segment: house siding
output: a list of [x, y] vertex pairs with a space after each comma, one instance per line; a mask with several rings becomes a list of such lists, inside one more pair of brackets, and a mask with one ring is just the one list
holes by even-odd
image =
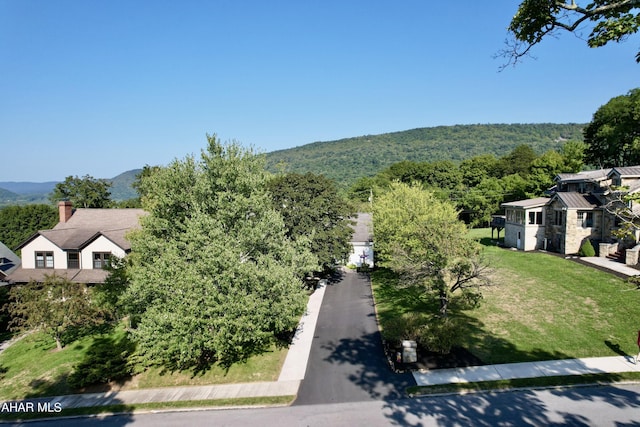
[[53, 252], [54, 262], [54, 269], [67, 269], [67, 260], [65, 252], [53, 243], [44, 237], [40, 236], [31, 241], [21, 249], [22, 268], [29, 269], [36, 269], [35, 254], [37, 252]]
[[108, 252], [117, 257], [122, 258], [126, 255], [124, 250], [103, 236], [101, 236], [83, 249], [81, 253], [81, 268], [89, 269], [93, 269], [93, 252]]
[[[515, 207], [507, 208], [506, 212], [505, 233], [505, 246], [512, 247], [521, 250], [529, 251], [544, 248], [545, 230], [545, 221], [544, 208], [543, 206], [528, 208], [519, 208]], [[542, 224], [529, 224], [529, 213], [542, 214]]]

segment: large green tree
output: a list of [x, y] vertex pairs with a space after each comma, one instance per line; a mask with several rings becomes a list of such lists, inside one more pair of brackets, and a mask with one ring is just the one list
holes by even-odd
[[7, 308], [12, 319], [10, 324], [15, 328], [21, 330], [39, 329], [51, 336], [55, 340], [58, 350], [63, 349], [65, 336], [71, 329], [88, 326], [100, 322], [99, 318], [90, 298], [90, 293], [84, 284], [74, 283], [61, 276], [50, 275], [41, 283], [31, 283], [24, 285], [13, 286], [10, 291], [10, 302]]
[[[557, 36], [560, 32], [565, 31], [580, 35], [584, 31], [589, 32], [585, 38], [589, 47], [600, 47], [612, 42], [621, 42], [637, 32], [640, 27], [640, 0], [592, 0], [588, 1], [564, 0], [524, 0], [520, 5], [517, 12], [510, 23], [509, 30], [514, 37], [513, 41], [508, 41], [506, 49], [500, 53], [511, 63], [515, 64], [530, 52], [531, 48], [546, 38]], [[640, 51], [636, 55], [636, 61], [640, 63]]]
[[485, 282], [483, 274], [484, 267], [480, 261], [478, 244], [466, 237], [467, 231], [465, 224], [458, 219], [458, 212], [453, 204], [439, 199], [430, 191], [424, 189], [419, 185], [394, 182], [388, 192], [376, 198], [373, 205], [373, 215], [376, 251], [381, 266], [387, 267], [398, 273], [404, 283], [422, 286], [437, 297], [440, 303], [440, 314], [446, 318], [451, 297], [455, 292], [477, 287]]
[[640, 164], [640, 88], [636, 88], [624, 95], [618, 96], [613, 98], [595, 112], [592, 120], [584, 130], [585, 142], [587, 146], [585, 157], [586, 163], [600, 167], [630, 166]]
[[57, 183], [49, 198], [54, 204], [61, 200], [68, 200], [72, 202], [74, 206], [85, 208], [103, 208], [110, 207], [111, 203], [110, 192], [111, 183], [103, 179], [96, 179], [88, 175], [81, 178], [77, 176], [68, 176], [63, 183]]
[[270, 180], [268, 187], [272, 197], [273, 207], [283, 216], [287, 236], [294, 241], [302, 237], [311, 241], [311, 250], [317, 257], [324, 270], [329, 270], [338, 262], [346, 258], [351, 250], [350, 239], [353, 231], [349, 225], [349, 218], [353, 213], [349, 203], [339, 195], [335, 183], [322, 175], [291, 173], [277, 176]]
[[15, 248], [38, 230], [51, 229], [59, 220], [57, 208], [44, 204], [33, 204], [35, 205], [14, 206], [10, 206], [0, 209], [0, 241], [10, 248]]
[[304, 309], [306, 298], [301, 279], [304, 274], [317, 268], [317, 263], [302, 238], [293, 243], [286, 235], [284, 223], [280, 214], [274, 209], [267, 189], [263, 158], [235, 143], [221, 144], [215, 136], [208, 136], [208, 143], [199, 160], [190, 156], [142, 176], [139, 185], [143, 207], [150, 213], [141, 219], [141, 229], [131, 235], [132, 251], [128, 273], [131, 282], [123, 298], [124, 305], [138, 322], [132, 333], [141, 356], [147, 363], [182, 369], [194, 367], [205, 368], [216, 362], [228, 365], [265, 350], [281, 335], [293, 330]]

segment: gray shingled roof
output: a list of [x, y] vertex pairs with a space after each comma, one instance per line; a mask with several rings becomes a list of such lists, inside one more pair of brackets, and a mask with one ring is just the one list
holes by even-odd
[[558, 192], [554, 197], [558, 198], [567, 208], [572, 209], [593, 209], [597, 208], [601, 205], [597, 198], [590, 194], [584, 194], [576, 192]]
[[9, 274], [17, 268], [22, 263], [19, 257], [5, 245], [0, 241], [0, 258], [3, 262], [0, 262], [0, 279], [5, 275]]
[[125, 237], [126, 233], [132, 229], [139, 227], [139, 217], [147, 213], [141, 209], [90, 209], [80, 208], [75, 210], [70, 219], [65, 223], [60, 222], [51, 230], [45, 230], [38, 232], [63, 250], [77, 250], [81, 249], [101, 235], [103, 235], [125, 250], [130, 250], [130, 244]]
[[373, 240], [372, 231], [372, 218], [371, 214], [367, 213], [358, 213], [356, 219], [356, 223], [351, 227], [355, 230], [352, 236], [351, 242], [367, 242]]
[[20, 267], [14, 271], [9, 278], [10, 283], [28, 283], [32, 281], [39, 282], [43, 282], [46, 278], [46, 276], [56, 275], [65, 278], [71, 282], [82, 283], [104, 283], [107, 276], [109, 274], [107, 270], [101, 269], [24, 269]]

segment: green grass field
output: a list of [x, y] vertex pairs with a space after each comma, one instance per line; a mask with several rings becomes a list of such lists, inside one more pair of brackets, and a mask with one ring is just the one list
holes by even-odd
[[[612, 275], [558, 256], [544, 253], [528, 253], [500, 248], [490, 242], [490, 229], [471, 230], [471, 237], [485, 244], [484, 255], [492, 270], [493, 286], [482, 289], [483, 299], [479, 308], [467, 310], [451, 310], [450, 315], [458, 317], [464, 325], [460, 340], [462, 345], [486, 363], [502, 363], [584, 357], [609, 356], [623, 354], [635, 355], [638, 350], [636, 341], [639, 323], [640, 292], [635, 287]], [[409, 311], [432, 311], [438, 308], [417, 289], [399, 289], [387, 273], [379, 272], [373, 275], [375, 297], [382, 328], [387, 319]]]
[[[85, 337], [68, 345], [58, 352], [53, 339], [41, 333], [34, 333], [17, 342], [0, 354], [0, 400], [24, 399], [30, 397], [48, 396], [69, 394], [77, 392], [67, 384], [67, 379], [76, 364], [83, 360], [98, 335]], [[123, 383], [115, 386], [123, 390], [157, 387], [270, 381], [276, 381], [287, 353], [287, 348], [274, 348], [270, 351], [253, 357], [244, 362], [232, 365], [228, 370], [216, 365], [204, 372], [183, 371], [171, 372], [158, 368], [151, 368]], [[120, 328], [109, 335], [113, 336], [123, 335], [124, 331]]]

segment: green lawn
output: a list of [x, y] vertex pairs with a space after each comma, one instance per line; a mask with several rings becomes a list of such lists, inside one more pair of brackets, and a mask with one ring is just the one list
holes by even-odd
[[[97, 336], [84, 337], [68, 345], [60, 351], [57, 351], [53, 339], [41, 333], [34, 333], [15, 343], [0, 355], [0, 400], [23, 399], [29, 397], [61, 395], [78, 392], [68, 385], [66, 380], [76, 364], [85, 358], [87, 351], [92, 345]], [[149, 369], [120, 385], [121, 389], [134, 389], [156, 387], [248, 382], [259, 381], [276, 381], [287, 353], [287, 348], [274, 348], [270, 351], [251, 358], [245, 362], [232, 365], [228, 370], [216, 365], [204, 372], [183, 371], [177, 372], [170, 372], [157, 368]], [[110, 334], [116, 336], [124, 333], [121, 328]]]
[[[471, 310], [452, 310], [451, 315], [460, 318], [465, 327], [460, 339], [463, 346], [487, 363], [502, 363], [583, 357], [610, 356], [620, 354], [637, 354], [636, 340], [639, 323], [640, 291], [615, 276], [555, 255], [540, 253], [528, 253], [500, 248], [490, 242], [490, 229], [471, 230], [471, 237], [485, 244], [484, 256], [492, 269], [493, 286], [483, 289], [484, 298], [479, 308]], [[373, 274], [373, 283], [378, 311], [383, 328], [386, 320], [403, 312], [414, 311], [433, 311], [434, 305], [417, 290], [398, 289], [389, 275], [383, 271]]]

